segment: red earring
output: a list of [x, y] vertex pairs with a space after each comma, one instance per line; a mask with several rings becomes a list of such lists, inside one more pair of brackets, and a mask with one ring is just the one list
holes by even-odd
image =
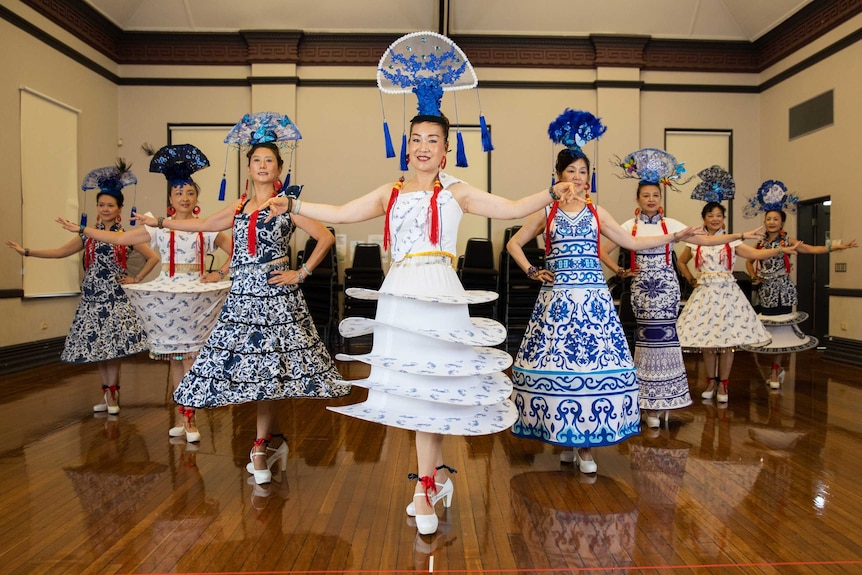
[[121, 214], [120, 216], [119, 214], [116, 218], [117, 223], [118, 222], [121, 222], [122, 220]]
[[410, 156], [408, 155], [406, 155], [406, 164], [409, 165], [410, 161]]
[[447, 162], [447, 157], [444, 155], [441, 161], [440, 165], [440, 169], [443, 170], [446, 168]]
[[166, 210], [166, 212], [168, 216], [172, 216], [175, 215], [176, 211], [176, 209], [172, 206], [168, 206]]
[[194, 215], [198, 215], [199, 214], [201, 210], [200, 206], [198, 206], [196, 205], [193, 209], [192, 211]]

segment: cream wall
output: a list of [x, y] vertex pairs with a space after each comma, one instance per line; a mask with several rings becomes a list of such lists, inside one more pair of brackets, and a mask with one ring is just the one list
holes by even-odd
[[[495, 150], [492, 155], [492, 192], [512, 199], [548, 187], [554, 158], [546, 130], [549, 122], [566, 107], [593, 110], [610, 129], [599, 145], [597, 161], [591, 145], [586, 150], [599, 169], [599, 192], [595, 200], [620, 221], [629, 218], [634, 205], [631, 182], [615, 178], [609, 159], [643, 146], [662, 147], [666, 128], [732, 129], [734, 140], [733, 168], [741, 197], [748, 197], [765, 177], [781, 177], [803, 198], [830, 193], [833, 199], [833, 236], [850, 233], [854, 219], [852, 208], [860, 204], [854, 193], [851, 169], [812, 169], [816, 166], [836, 166], [842, 151], [858, 149], [852, 135], [860, 133], [860, 117], [851, 107], [859, 95], [860, 75], [846, 72], [858, 67], [862, 48], [857, 44], [762, 94], [642, 91], [635, 87], [584, 89], [550, 88], [482, 88], [482, 109], [491, 126]], [[400, 176], [396, 159], [385, 159], [381, 123], [380, 96], [375, 87], [303, 86], [303, 80], [373, 80], [374, 69], [346, 67], [297, 68], [290, 66], [220, 67], [127, 67], [114, 71], [126, 77], [235, 79], [298, 76], [299, 84], [254, 84], [243, 87], [116, 86], [3, 21], [0, 47], [7, 53], [26, 54], [24, 58], [3, 61], [0, 79], [0, 116], [14, 133], [18, 125], [18, 85], [25, 84], [83, 110], [80, 127], [80, 175], [121, 155], [139, 167], [138, 210], [163, 211], [164, 181], [145, 171], [149, 160], [138, 147], [145, 141], [158, 147], [166, 143], [167, 123], [235, 123], [241, 115], [263, 107], [289, 113], [304, 135], [295, 159], [294, 182], [305, 184], [304, 200], [342, 203]], [[641, 73], [634, 69], [558, 71], [477, 68], [480, 81], [634, 82], [757, 85], [757, 76]], [[0, 300], [0, 313], [11, 320], [0, 327], [0, 346], [65, 335], [77, 301], [76, 297], [21, 302], [16, 299]], [[786, 142], [786, 109], [831, 87], [836, 89], [836, 126], [793, 142]], [[0, 213], [5, 237], [20, 239], [20, 158], [18, 138], [10, 137], [0, 143], [0, 165], [7, 177], [3, 195], [8, 208]], [[861, 249], [832, 256], [834, 261], [847, 261], [849, 274], [831, 274], [835, 287], [859, 287]], [[20, 289], [20, 258], [8, 249], [0, 258], [0, 289]], [[382, 217], [373, 221], [336, 227], [350, 241], [365, 241], [370, 234], [382, 234]], [[402, 109], [399, 97], [383, 97], [396, 150], [400, 141]], [[479, 112], [474, 92], [458, 95], [458, 116], [463, 124], [477, 124]], [[856, 299], [832, 298], [832, 317], [862, 317]], [[496, 251], [502, 248], [503, 229], [520, 222], [493, 222], [492, 235]], [[451, 118], [456, 117], [450, 93], [445, 96], [443, 110]], [[862, 340], [862, 329], [853, 324], [845, 336]], [[738, 201], [734, 210], [736, 227], [745, 224]], [[221, 158], [211, 158], [213, 169], [220, 170]], [[304, 245], [305, 235], [297, 234], [296, 247]], [[49, 320], [49, 330], [37, 329], [42, 320]], [[414, 103], [408, 100], [407, 117], [412, 116]], [[450, 159], [454, 165], [454, 134]], [[46, 226], [55, 215], [47, 211]], [[84, 46], [76, 48], [94, 58]]]
[[[79, 179], [93, 168], [112, 164], [117, 157], [118, 110], [116, 85], [81, 65], [69, 59], [5, 21], [0, 21], [0, 53], [4, 54], [0, 70], [0, 122], [5, 128], [5, 137], [0, 140], [0, 171], [3, 175], [2, 199], [4, 208], [0, 212], [0, 228], [3, 242], [11, 240], [21, 243], [22, 233], [21, 191], [20, 114], [19, 87], [25, 86], [80, 110], [78, 126]], [[0, 346], [65, 336], [78, 302], [78, 297], [26, 299], [0, 299]], [[22, 289], [22, 261], [18, 254], [3, 246], [0, 252], [0, 290]], [[45, 226], [53, 226], [53, 218], [61, 215], [77, 221], [78, 213], [60, 214], [58, 206], [44, 206]], [[50, 170], [50, 158], [46, 158], [45, 169]], [[78, 45], [78, 49], [86, 53], [87, 47]], [[51, 248], [55, 245], [35, 246], [28, 247]], [[84, 200], [83, 193], [79, 192], [79, 202]], [[46, 329], [41, 328], [44, 321]]]
[[[760, 171], [760, 180], [778, 179], [803, 200], [829, 195], [832, 201], [831, 216], [831, 237], [845, 240], [862, 239], [859, 223], [862, 204], [857, 163], [862, 147], [859, 136], [862, 131], [862, 114], [858, 108], [862, 96], [862, 76], [858, 72], [862, 56], [862, 43], [857, 43], [761, 94], [759, 101], [762, 137]], [[834, 91], [834, 125], [790, 141], [788, 137], [788, 109], [830, 89]], [[830, 335], [862, 341], [862, 298], [834, 297], [830, 298]], [[862, 249], [834, 252], [830, 257], [830, 287], [858, 289], [862, 286]], [[847, 273], [835, 273], [834, 263], [847, 263]], [[793, 232], [797, 226], [796, 217], [788, 216], [788, 231]], [[839, 329], [842, 322], [847, 322], [847, 330]]]

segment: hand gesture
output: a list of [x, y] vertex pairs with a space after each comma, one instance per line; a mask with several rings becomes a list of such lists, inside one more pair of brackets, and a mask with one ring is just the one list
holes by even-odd
[[276, 197], [270, 198], [261, 205], [259, 209], [261, 211], [268, 208], [270, 210], [265, 222], [268, 222], [277, 216], [287, 213], [289, 202], [287, 197], [282, 196], [280, 197]]
[[295, 285], [299, 284], [299, 270], [275, 270], [270, 273], [270, 278], [267, 283], [274, 285]]
[[677, 232], [676, 233], [676, 241], [684, 240], [689, 237], [694, 236], [704, 235], [706, 233], [702, 227], [697, 228], [689, 226]]
[[223, 280], [225, 278], [221, 274], [216, 271], [212, 271], [204, 275], [201, 279], [201, 283], [213, 283], [218, 282]]
[[81, 233], [81, 226], [69, 220], [65, 219], [61, 217], [55, 218], [55, 222], [59, 224], [66, 230], [70, 232], [77, 233]]
[[787, 254], [796, 254], [797, 252], [797, 248], [804, 243], [800, 240], [795, 243], [789, 246], [785, 246], [782, 251]]
[[832, 251], [841, 250], [858, 247], [857, 241], [854, 239], [847, 243], [839, 243], [837, 244], [833, 242], [831, 246]]
[[143, 213], [136, 213], [130, 217], [130, 221], [152, 227], [158, 227], [158, 219], [149, 214]]
[[7, 240], [6, 243], [7, 246], [17, 252], [18, 254], [23, 256], [25, 252], [24, 248], [18, 244], [10, 240]]
[[763, 239], [765, 236], [765, 226], [761, 226], [753, 230], [748, 231], [743, 234], [745, 240], [752, 239]]

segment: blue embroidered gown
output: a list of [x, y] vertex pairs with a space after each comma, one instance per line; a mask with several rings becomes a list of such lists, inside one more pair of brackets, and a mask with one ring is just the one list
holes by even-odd
[[518, 419], [513, 427], [514, 435], [569, 447], [591, 447], [615, 444], [641, 431], [637, 383], [633, 361], [609, 290], [605, 281], [597, 251], [598, 225], [591, 212], [586, 207], [576, 214], [568, 214], [559, 209], [551, 227], [551, 252], [546, 258], [546, 267], [554, 273], [554, 284], [542, 287], [513, 368], [514, 391], [513, 400], [518, 411]]
[[[86, 363], [106, 361], [133, 355], [147, 349], [148, 343], [143, 327], [118, 280], [126, 271], [116, 260], [115, 249], [125, 249], [127, 254], [131, 251], [131, 247], [117, 248], [104, 242], [94, 242], [93, 260], [86, 270], [81, 287], [81, 299], [76, 311], [61, 357], [62, 361], [70, 363]], [[109, 231], [121, 231], [119, 224], [115, 224]], [[86, 250], [87, 238], [81, 235]], [[106, 229], [100, 223], [98, 229]]]
[[232, 284], [215, 327], [192, 367], [182, 380], [173, 397], [177, 404], [197, 408], [208, 408], [261, 400], [274, 400], [292, 397], [331, 398], [347, 395], [351, 388], [341, 378], [317, 332], [301, 291], [297, 285], [273, 285], [268, 283], [271, 271], [288, 269], [289, 263], [281, 260], [287, 256], [287, 246], [296, 227], [288, 214], [281, 215], [264, 224], [268, 212], [260, 212], [256, 223], [256, 253], [249, 253], [248, 234], [250, 214], [240, 213], [234, 218], [234, 249], [231, 262]]

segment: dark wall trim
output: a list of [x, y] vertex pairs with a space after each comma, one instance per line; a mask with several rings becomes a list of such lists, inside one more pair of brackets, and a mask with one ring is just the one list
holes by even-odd
[[835, 297], [854, 297], [852, 298], [862, 297], [862, 289], [844, 288], [833, 288], [829, 287], [831, 288], [827, 288], [827, 295]]
[[23, 289], [2, 289], [0, 292], [0, 299], [24, 298], [24, 293]]
[[841, 338], [829, 336], [824, 353], [824, 359], [860, 366], [862, 366], [862, 341]]
[[36, 366], [58, 361], [64, 347], [65, 337], [58, 337], [29, 343], [0, 347], [0, 374], [6, 374], [31, 368]]

